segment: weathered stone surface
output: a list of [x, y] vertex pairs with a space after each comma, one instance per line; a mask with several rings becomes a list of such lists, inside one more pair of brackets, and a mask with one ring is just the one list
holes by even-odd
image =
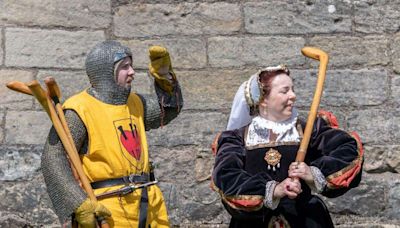
[[276, 36], [272, 37], [254, 37], [213, 37], [208, 39], [208, 55], [210, 66], [219, 67], [230, 67], [234, 66], [236, 67], [248, 65], [254, 65], [263, 67], [276, 65], [284, 63], [290, 66], [298, 66], [303, 64], [305, 59], [299, 50], [304, 46], [305, 42], [304, 38], [298, 37], [292, 38]]
[[400, 172], [400, 145], [377, 145], [375, 146], [365, 146], [365, 154], [364, 171], [372, 173], [381, 173], [389, 171], [390, 172]]
[[4, 111], [0, 111], [0, 122], [1, 120], [0, 129], [0, 142], [2, 145], [4, 138], [4, 132], [5, 130], [4, 125], [5, 113]]
[[367, 175], [364, 175], [362, 180], [359, 186], [350, 190], [342, 196], [336, 198], [324, 200], [326, 203], [330, 212], [337, 214], [354, 214], [364, 216], [380, 216], [384, 215], [384, 211], [388, 200], [385, 196], [388, 190], [388, 180], [375, 180]]
[[2, 145], [0, 148], [0, 181], [13, 181], [22, 179], [26, 179], [36, 175], [40, 167], [40, 157], [43, 147], [42, 145], [38, 146], [6, 146]]
[[[226, 212], [223, 210], [222, 205], [219, 201], [219, 196], [214, 192], [212, 192], [209, 186], [209, 178], [197, 178], [205, 174], [209, 175], [210, 171], [212, 156], [210, 150], [201, 149], [197, 146], [174, 147], [173, 149], [168, 149], [164, 147], [152, 146], [150, 150], [152, 159], [155, 166], [155, 175], [161, 182], [160, 186], [167, 204], [169, 214], [173, 224], [178, 225], [186, 223], [195, 223], [199, 224], [206, 223], [220, 223], [220, 221], [227, 221], [226, 216]], [[210, 164], [203, 164], [209, 168], [202, 168], [197, 164], [198, 158], [208, 160]]]
[[[367, 36], [361, 37], [337, 36], [321, 37], [319, 36], [311, 39], [310, 46], [316, 46], [327, 52], [330, 57], [329, 62], [329, 67], [353, 67], [364, 66], [362, 67], [381, 65], [387, 65], [390, 60], [388, 47], [389, 39], [384, 36]], [[314, 65], [320, 64], [316, 60], [308, 59]]]
[[378, 109], [365, 109], [351, 112], [348, 117], [348, 121], [349, 127], [357, 131], [360, 135], [364, 143], [368, 143], [380, 145], [380, 144], [391, 143], [396, 144], [400, 139], [400, 135], [397, 134], [400, 130], [398, 123], [400, 122], [400, 115], [398, 109], [388, 109], [384, 110]]
[[4, 64], [3, 59], [4, 55], [3, 57], [4, 52], [2, 42], [3, 44], [3, 34], [2, 36], [3, 32], [3, 29], [0, 29], [0, 35], [1, 33], [0, 38], [0, 45], [1, 43], [0, 48], [0, 65], [3, 65]]
[[207, 109], [230, 109], [234, 97], [239, 86], [253, 74], [257, 72], [255, 68], [254, 70], [231, 70], [195, 71], [176, 71], [176, 73], [183, 90], [184, 106], [185, 109], [194, 109], [198, 110]]
[[170, 54], [172, 65], [175, 68], [202, 68], [206, 66], [207, 62], [206, 46], [206, 42], [200, 39], [188, 38], [186, 39], [176, 39], [154, 40], [148, 40], [142, 41], [138, 40], [120, 41], [124, 44], [131, 48], [133, 55], [133, 63], [134, 69], [137, 68], [148, 69], [148, 64], [150, 63], [148, 51], [149, 47], [153, 45], [159, 45], [163, 46], [167, 48]]
[[107, 28], [111, 22], [111, 6], [109, 1], [95, 0], [91, 0], [83, 2], [79, 0], [66, 1], [60, 0], [29, 0], [25, 1], [5, 0], [1, 2], [0, 20], [5, 24], [14, 25], [35, 26], [33, 25], [48, 26], [79, 27], [96, 28]]
[[322, 33], [345, 32], [351, 32], [351, 6], [350, 2], [345, 0], [335, 1], [296, 1], [296, 3], [289, 1], [278, 1], [277, 0], [260, 3], [245, 3], [244, 8], [245, 30], [251, 33], [262, 34], [299, 34]]
[[168, 4], [133, 4], [116, 8], [114, 18], [114, 32], [117, 37], [144, 37], [153, 36], [176, 35], [220, 34], [224, 34], [239, 31], [241, 24], [241, 15], [239, 5], [222, 2], [208, 3], [179, 3], [178, 5]]
[[39, 144], [43, 145], [47, 137], [51, 124], [51, 123], [47, 115], [44, 111], [27, 111], [21, 112], [13, 111], [9, 111], [6, 116], [5, 129], [5, 144]]
[[394, 37], [394, 40], [390, 47], [391, 47], [392, 55], [393, 68], [396, 73], [400, 73], [400, 34], [399, 34]]
[[361, 0], [357, 1], [354, 1], [354, 18], [355, 30], [356, 32], [371, 33], [381, 33], [385, 32], [392, 33], [399, 31], [400, 23], [400, 6], [397, 1], [385, 0]]
[[21, 70], [0, 70], [0, 98], [1, 96], [0, 103], [0, 108], [8, 108], [14, 110], [25, 110], [32, 107], [33, 103], [33, 97], [17, 92], [13, 91], [9, 89], [5, 86], [8, 82], [12, 81], [31, 82], [34, 78], [33, 73], [29, 71]]
[[400, 187], [399, 174], [395, 174], [394, 178], [389, 182], [388, 202], [388, 206], [386, 209], [386, 214], [388, 218], [400, 220], [400, 213], [399, 215], [400, 207]]
[[391, 89], [392, 91], [392, 98], [394, 103], [398, 105], [400, 104], [400, 75], [396, 74], [392, 77]]
[[53, 77], [56, 81], [61, 91], [62, 95], [62, 101], [66, 100], [66, 99], [90, 86], [89, 80], [87, 75], [85, 71], [52, 71], [40, 70], [38, 73], [37, 77], [40, 82], [45, 86], [44, 83], [44, 79], [49, 76]]
[[[386, 101], [389, 97], [388, 91], [389, 85], [389, 78], [385, 70], [336, 70], [334, 71], [327, 71], [326, 76], [323, 93], [321, 100], [321, 107], [325, 107], [329, 108], [334, 107], [373, 105], [379, 105]], [[312, 101], [316, 86], [317, 81], [318, 71], [313, 70], [309, 71], [297, 70], [291, 70], [291, 76], [293, 77], [295, 86], [295, 92], [297, 97], [296, 104], [300, 106], [310, 106]]]
[[84, 68], [84, 63], [87, 52], [97, 43], [105, 39], [104, 32], [102, 31], [91, 32], [83, 31], [77, 31], [73, 32], [58, 30], [22, 29], [24, 28], [7, 28], [5, 35], [5, 48], [7, 49], [5, 63], [7, 66], [30, 67], [46, 67], [69, 68], [75, 68], [80, 69]]
[[215, 136], [217, 132], [225, 129], [227, 122], [227, 116], [218, 112], [187, 112], [183, 111], [178, 117], [162, 128], [149, 131], [148, 134], [148, 144], [154, 146], [173, 147], [181, 145], [196, 145], [208, 148]]
[[[25, 222], [28, 227], [37, 227], [41, 226], [50, 227], [54, 227], [58, 224], [59, 228], [58, 220], [51, 208], [51, 202], [46, 192], [46, 188], [41, 173], [29, 181], [17, 182], [5, 182], [1, 181], [2, 188], [0, 188], [0, 196], [2, 200], [0, 202], [0, 208], [4, 211], [10, 212], [8, 221], [16, 221], [20, 224]], [[7, 219], [0, 222], [7, 224]]]

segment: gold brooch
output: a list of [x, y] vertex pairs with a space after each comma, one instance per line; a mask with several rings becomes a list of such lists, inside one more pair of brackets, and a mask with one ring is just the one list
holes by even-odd
[[267, 163], [268, 165], [268, 170], [271, 170], [271, 167], [274, 172], [276, 170], [275, 167], [280, 168], [280, 161], [282, 156], [277, 150], [270, 148], [266, 153], [264, 159]]

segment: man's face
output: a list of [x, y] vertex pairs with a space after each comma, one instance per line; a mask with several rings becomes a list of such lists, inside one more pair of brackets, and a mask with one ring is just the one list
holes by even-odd
[[133, 81], [135, 72], [132, 67], [132, 61], [130, 57], [125, 57], [120, 64], [119, 64], [117, 69], [116, 70], [115, 80], [117, 84], [118, 85], [126, 89], [130, 89], [131, 87], [131, 82]]

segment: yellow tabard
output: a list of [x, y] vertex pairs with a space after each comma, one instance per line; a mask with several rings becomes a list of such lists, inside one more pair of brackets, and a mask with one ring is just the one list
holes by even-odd
[[[133, 174], [149, 173], [149, 164], [148, 149], [143, 118], [143, 105], [139, 97], [133, 93], [129, 96], [128, 101], [126, 105], [112, 105], [103, 103], [84, 91], [66, 100], [63, 109], [72, 109], [77, 113], [85, 125], [88, 133], [88, 153], [81, 157], [83, 168], [90, 182], [92, 182], [125, 176]], [[99, 201], [111, 211], [112, 215], [108, 220], [111, 227], [138, 227], [140, 199], [142, 190], [137, 190], [132, 193], [122, 197], [112, 197], [100, 200]], [[148, 188], [148, 193], [149, 201], [146, 227], [169, 227], [168, 217], [165, 204], [160, 190], [158, 186], [154, 185]], [[94, 194], [98, 194], [120, 188], [122, 185], [97, 189]]]

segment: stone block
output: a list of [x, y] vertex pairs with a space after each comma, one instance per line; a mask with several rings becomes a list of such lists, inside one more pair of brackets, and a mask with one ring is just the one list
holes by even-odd
[[27, 144], [42, 145], [44, 144], [48, 134], [51, 126], [51, 122], [47, 115], [44, 111], [9, 111], [6, 116], [5, 125], [5, 145], [16, 144]]
[[1, 2], [0, 20], [3, 24], [12, 25], [37, 26], [45, 26], [49, 27], [53, 26], [72, 27], [80, 27], [96, 29], [101, 28], [106, 28], [110, 26], [112, 17], [110, 13], [111, 9], [110, 1], [90, 0], [83, 2], [79, 0], [64, 1], [62, 0], [29, 0], [23, 1], [5, 0]]
[[360, 0], [358, 1], [354, 1], [354, 28], [356, 32], [367, 33], [393, 33], [398, 31], [400, 24], [400, 6], [397, 1], [385, 0], [378, 1], [374, 0]]
[[104, 40], [105, 38], [103, 31], [87, 32], [89, 31], [74, 31], [74, 32], [58, 30], [44, 30], [36, 29], [14, 28], [7, 28], [5, 34], [6, 40], [5, 44], [6, 52], [5, 63], [7, 66], [24, 67], [42, 67], [65, 68], [83, 69], [86, 56], [90, 49], [96, 44]]
[[388, 190], [388, 184], [387, 180], [378, 180], [371, 178], [367, 175], [364, 175], [362, 180], [359, 186], [350, 190], [343, 195], [339, 197], [330, 199], [325, 198], [324, 202], [325, 201], [330, 212], [336, 214], [354, 214], [364, 216], [382, 216], [384, 213], [385, 206], [387, 202], [387, 198], [385, 196]]
[[[3, 44], [3, 29], [0, 29], [0, 65], [3, 65], [4, 64], [3, 60], [4, 58], [3, 59], [4, 55], [4, 52], [2, 42]], [[1, 21], [0, 23], [1, 25]]]
[[[4, 124], [0, 124], [0, 143], [3, 143], [4, 137], [4, 130], [5, 132]], [[0, 119], [1, 123], [4, 123], [5, 112], [1, 110], [0, 113]]]
[[395, 177], [389, 182], [388, 201], [388, 206], [386, 209], [386, 216], [390, 219], [395, 219], [400, 220], [400, 214], [398, 213], [400, 210], [400, 188], [399, 175], [398, 173], [393, 175]]
[[400, 75], [396, 74], [392, 76], [391, 88], [392, 92], [392, 97], [391, 97], [394, 103], [398, 105], [400, 104]]
[[253, 74], [257, 72], [257, 70], [215, 70], [207, 71], [200, 70], [196, 71], [176, 71], [177, 76], [181, 84], [184, 102], [184, 109], [194, 109], [198, 110], [211, 109], [217, 110], [226, 109], [230, 109], [235, 95], [240, 85], [245, 81]]
[[365, 153], [364, 170], [367, 172], [372, 173], [395, 172], [400, 172], [400, 145], [373, 145], [371, 146], [365, 146]]
[[191, 38], [185, 39], [176, 39], [154, 40], [148, 40], [142, 41], [138, 40], [120, 41], [125, 45], [131, 48], [133, 55], [133, 63], [134, 69], [138, 68], [143, 69], [148, 69], [148, 64], [150, 63], [148, 51], [149, 47], [153, 45], [159, 45], [163, 46], [167, 48], [170, 54], [172, 65], [175, 68], [201, 68], [205, 67], [207, 63], [206, 44], [203, 40]]
[[352, 14], [351, 9], [351, 2], [343, 0], [339, 1], [297, 1], [296, 3], [289, 1], [278, 1], [277, 0], [259, 3], [244, 3], [244, 10], [245, 30], [251, 33], [260, 34], [301, 34], [324, 33], [347, 32], [351, 32], [351, 18]]
[[[85, 71], [59, 71], [39, 70], [37, 77], [41, 84], [44, 89], [46, 86], [44, 83], [44, 79], [49, 76], [53, 77], [56, 81], [61, 91], [62, 99], [61, 101], [65, 101], [68, 98], [75, 94], [80, 92], [86, 88], [88, 88], [90, 85], [88, 77]], [[38, 104], [36, 100], [34, 101]]]
[[291, 37], [283, 37], [279, 36], [273, 37], [264, 37], [254, 36], [252, 37], [212, 37], [208, 39], [208, 56], [210, 65], [214, 67], [238, 67], [248, 65], [256, 65], [261, 67], [272, 66], [280, 64], [286, 64], [292, 67], [303, 65], [305, 60], [300, 51], [305, 43], [305, 39], [298, 37], [295, 38]]
[[32, 108], [33, 100], [31, 96], [16, 92], [9, 89], [5, 86], [8, 82], [13, 81], [18, 81], [26, 83], [32, 81], [34, 78], [33, 72], [22, 70], [10, 70], [4, 69], [0, 71], [0, 86], [0, 98], [1, 96], [0, 103], [0, 108], [7, 108], [13, 110], [24, 110]]
[[394, 37], [394, 40], [391, 46], [392, 54], [392, 59], [394, 71], [397, 73], [400, 73], [400, 33]]
[[14, 181], [23, 179], [24, 180], [28, 179], [37, 174], [40, 168], [40, 156], [43, 149], [43, 145], [37, 146], [4, 146], [4, 145], [0, 147], [0, 181]]
[[193, 145], [200, 146], [203, 148], [209, 148], [217, 132], [225, 129], [227, 124], [228, 116], [218, 112], [197, 112], [183, 111], [178, 117], [162, 128], [149, 131], [147, 135], [148, 144], [154, 146], [159, 146], [171, 148], [176, 146], [187, 145]]
[[136, 3], [115, 8], [114, 21], [114, 34], [119, 37], [125, 37], [129, 38], [136, 37], [141, 37], [175, 35], [181, 36], [186, 35], [219, 34], [229, 34], [240, 30], [242, 22], [240, 8], [238, 4], [233, 4], [222, 2], [217, 2], [213, 3], [190, 3], [168, 4], [138, 4]]
[[368, 109], [353, 111], [348, 115], [348, 123], [350, 128], [357, 131], [360, 135], [363, 142], [367, 144], [371, 143], [371, 145], [375, 144], [380, 145], [387, 143], [392, 144], [396, 144], [400, 140], [400, 136], [398, 133], [400, 130], [398, 123], [400, 122], [400, 118], [399, 109], [394, 108], [390, 108], [382, 109], [375, 108], [373, 109]]
[[[361, 66], [363, 67], [381, 65], [387, 65], [390, 61], [388, 46], [389, 44], [389, 39], [384, 36], [368, 36], [360, 37], [340, 36], [318, 37], [311, 38], [310, 46], [316, 46], [328, 53], [329, 57], [330, 57], [328, 67], [332, 68], [335, 67], [352, 67]], [[319, 62], [309, 59], [313, 66], [317, 66]]]
[[[18, 222], [25, 222], [24, 226], [33, 227], [61, 227], [56, 216], [52, 210], [51, 202], [46, 192], [46, 187], [43, 178], [41, 174], [37, 174], [35, 177], [28, 181], [16, 182], [0, 182], [2, 186], [0, 189], [0, 196], [2, 200], [0, 202], [0, 208], [4, 211], [11, 212], [22, 220]], [[8, 219], [13, 220], [13, 216]]]
[[[326, 72], [326, 76], [321, 104], [328, 107], [336, 106], [340, 107], [349, 106], [378, 105], [382, 104], [389, 99], [389, 78], [386, 70], [373, 69], [369, 70], [334, 70]], [[311, 104], [317, 81], [318, 71], [314, 70], [308, 71], [300, 71], [294, 70], [290, 73], [294, 79], [295, 86], [295, 90], [297, 97], [297, 104], [302, 106]]]

